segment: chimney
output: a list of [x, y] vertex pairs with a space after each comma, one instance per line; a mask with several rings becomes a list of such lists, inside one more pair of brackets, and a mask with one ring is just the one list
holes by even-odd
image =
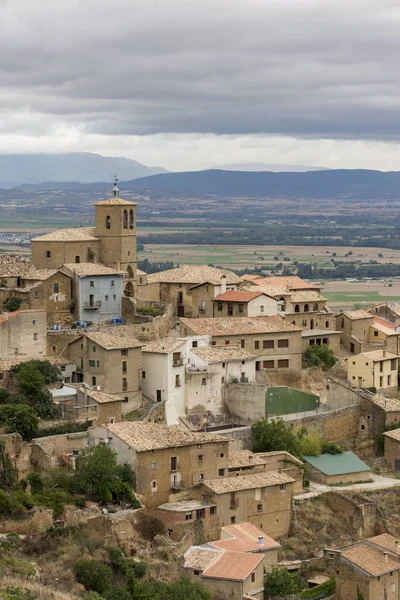
[[265, 536], [258, 536], [258, 543], [259, 547], [263, 547], [265, 546], [264, 537]]
[[226, 291], [226, 277], [227, 276], [223, 275], [221, 277], [221, 294], [225, 293]]
[[386, 350], [383, 350], [383, 357], [386, 358]]

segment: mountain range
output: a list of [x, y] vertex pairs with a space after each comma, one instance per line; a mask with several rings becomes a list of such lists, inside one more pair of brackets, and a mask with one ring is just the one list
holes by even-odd
[[235, 171], [253, 171], [288, 172], [304, 172], [309, 171], [330, 170], [326, 167], [301, 165], [285, 164], [249, 163], [233, 163], [213, 167], [213, 169]]
[[88, 183], [104, 181], [112, 182], [116, 173], [119, 179], [131, 180], [149, 175], [168, 172], [160, 167], [152, 167], [146, 166], [134, 160], [126, 158], [105, 157], [97, 154], [83, 152], [83, 153], [49, 154], [6, 154], [0, 155], [0, 188], [12, 188], [26, 183], [35, 184], [47, 181], [56, 182], [73, 182]]

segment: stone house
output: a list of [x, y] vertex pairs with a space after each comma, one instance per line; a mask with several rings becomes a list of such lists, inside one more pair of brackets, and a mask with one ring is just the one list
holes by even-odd
[[332, 351], [336, 355], [338, 355], [340, 350], [340, 338], [341, 332], [334, 330], [312, 329], [302, 330], [302, 345], [303, 351], [306, 351], [308, 347], [315, 345], [319, 346], [323, 345], [327, 345]]
[[216, 310], [214, 301], [216, 297], [228, 292], [236, 291], [239, 284], [234, 283], [228, 284], [226, 275], [222, 275], [220, 280], [207, 281], [190, 287], [188, 292], [192, 299], [192, 317], [203, 317], [210, 318], [217, 315], [214, 314]]
[[228, 346], [235, 346], [247, 350], [256, 356], [256, 372], [264, 371], [267, 376], [269, 372], [276, 370], [300, 374], [302, 366], [302, 345], [301, 328], [290, 323], [278, 316], [269, 316], [265, 317], [253, 317], [219, 318], [209, 319], [205, 318], [193, 319], [181, 318], [181, 335], [211, 335], [211, 345]]
[[341, 331], [340, 341], [343, 346], [353, 354], [358, 354], [364, 351], [368, 337], [369, 328], [373, 323], [375, 317], [365, 310], [357, 310], [355, 311], [345, 311], [336, 316], [336, 329]]
[[135, 292], [137, 279], [136, 236], [136, 203], [120, 198], [116, 180], [114, 186], [112, 198], [95, 203], [95, 228], [75, 228], [58, 230], [33, 239], [32, 244], [32, 264], [39, 269], [56, 269], [63, 264], [82, 263], [99, 263], [127, 274], [124, 280], [124, 289], [128, 296]]
[[74, 318], [73, 311], [73, 303], [72, 278], [67, 274], [57, 270], [40, 270], [34, 277], [41, 277], [28, 285], [27, 279], [22, 281], [23, 288], [20, 291], [29, 308], [45, 310], [48, 325], [57, 324], [68, 323], [72, 322]]
[[140, 421], [117, 423], [95, 428], [90, 431], [91, 444], [95, 445], [101, 442], [107, 443], [109, 447], [116, 451], [119, 464], [128, 463], [136, 473], [137, 491], [143, 498], [147, 508], [156, 508], [169, 501], [171, 494], [179, 492], [194, 485], [208, 477], [223, 480], [226, 474], [228, 461], [228, 439], [216, 434], [190, 432], [178, 426], [169, 426]]
[[360, 396], [360, 434], [366, 436], [373, 437], [384, 432], [386, 428], [396, 423], [400, 423], [400, 399], [390, 397], [386, 397], [381, 394], [376, 394], [362, 393]]
[[394, 537], [388, 534], [382, 534], [343, 548], [335, 549], [324, 549], [324, 555], [325, 565], [328, 571], [336, 580], [336, 600], [347, 600], [357, 597], [358, 589], [366, 600], [376, 600], [381, 598], [387, 600], [397, 600], [399, 596], [399, 574], [400, 566], [398, 542]]
[[102, 392], [84, 385], [85, 386], [64, 386], [51, 391], [54, 401], [59, 408], [61, 418], [72, 420], [86, 420], [90, 421], [91, 425], [100, 425], [122, 421], [122, 406], [123, 398]]
[[376, 350], [368, 352], [363, 352], [348, 358], [347, 363], [348, 379], [352, 387], [363, 388], [375, 388], [386, 393], [396, 393], [398, 388], [397, 384], [398, 368], [398, 356], [390, 353], [384, 350]]
[[304, 456], [303, 460], [307, 468], [306, 473], [306, 477], [311, 480], [324, 485], [335, 485], [345, 483], [354, 483], [366, 481], [371, 479], [371, 468], [351, 451], [347, 451], [337, 454], [322, 454], [318, 456]]
[[86, 321], [100, 324], [122, 316], [123, 274], [119, 271], [115, 270], [98, 263], [73, 263], [71, 264], [64, 264], [60, 269], [60, 271], [67, 274], [71, 279], [73, 283], [73, 301], [75, 317], [76, 321]]
[[202, 293], [206, 308], [208, 299], [209, 305], [215, 296], [229, 289], [236, 289], [240, 282], [240, 278], [230, 271], [218, 269], [206, 266], [187, 265], [174, 269], [148, 275], [146, 288], [141, 290], [144, 299], [173, 305], [174, 315], [179, 317], [199, 315], [199, 307], [203, 307], [203, 301], [197, 293], [193, 294], [194, 286], [206, 284]]
[[123, 415], [142, 405], [142, 344], [134, 338], [123, 333], [119, 333], [117, 327], [115, 332], [87, 332], [69, 343], [62, 354], [75, 363], [77, 369], [76, 376], [76, 382], [82, 382], [103, 392], [123, 397]]
[[277, 471], [270, 471], [225, 478], [208, 479], [199, 484], [196, 491], [197, 499], [216, 505], [216, 513], [219, 518], [221, 527], [238, 523], [249, 522], [256, 527], [266, 532], [274, 538], [280, 538], [289, 534], [292, 515], [292, 499], [294, 479], [285, 473]]
[[399, 354], [399, 346], [400, 326], [380, 317], [374, 316], [373, 322], [369, 328], [368, 337], [368, 344], [371, 349], [382, 349], [395, 354]]
[[384, 456], [391, 469], [396, 472], [400, 472], [400, 429], [395, 429], [395, 430], [384, 432]]
[[142, 347], [142, 392], [144, 397], [154, 402], [165, 402], [164, 411], [165, 420], [168, 425], [178, 424], [179, 418], [186, 415], [185, 398], [185, 365], [187, 361], [186, 348], [186, 340], [171, 338], [164, 338], [149, 343]]
[[21, 310], [13, 312], [3, 312], [0, 316], [0, 358], [17, 360], [26, 359], [24, 360], [46, 358], [46, 314], [44, 310]]
[[191, 543], [202, 543], [220, 536], [220, 529], [219, 518], [216, 512], [216, 505], [197, 500], [182, 500], [175, 502], [168, 502], [161, 505], [152, 511], [152, 515], [157, 518], [164, 524], [171, 539], [175, 541], [180, 542], [186, 534], [191, 533]]
[[261, 291], [233, 290], [227, 291], [216, 296], [213, 300], [213, 312], [212, 317], [246, 317], [263, 316], [278, 315], [278, 301], [273, 297]]
[[186, 369], [186, 383], [185, 387], [186, 399], [186, 409], [188, 414], [204, 414], [208, 411], [214, 415], [221, 415], [225, 413], [223, 390], [226, 384], [233, 380], [244, 383], [255, 383], [255, 355], [248, 351], [230, 346], [208, 346], [194, 348], [190, 350], [188, 362]]
[[377, 316], [390, 321], [396, 324], [400, 324], [400, 302], [394, 301], [389, 301], [387, 302], [381, 303], [374, 306], [365, 310], [370, 313]]
[[184, 555], [184, 574], [193, 580], [198, 581], [212, 593], [213, 597], [219, 600], [242, 600], [250, 597], [259, 600], [264, 600], [264, 580], [263, 555], [225, 550], [209, 549], [202, 547], [192, 547]]

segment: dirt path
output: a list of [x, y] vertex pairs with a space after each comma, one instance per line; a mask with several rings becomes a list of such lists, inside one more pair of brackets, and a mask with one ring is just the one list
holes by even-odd
[[359, 491], [359, 492], [383, 489], [400, 486], [400, 480], [382, 476], [375, 474], [371, 474], [371, 478], [373, 481], [369, 483], [363, 483], [338, 486], [331, 486], [319, 484], [315, 482], [310, 482], [310, 491], [294, 496], [295, 500], [304, 500], [309, 499], [330, 491]]

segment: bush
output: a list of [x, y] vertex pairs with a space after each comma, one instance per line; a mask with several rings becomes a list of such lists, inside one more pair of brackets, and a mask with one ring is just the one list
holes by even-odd
[[151, 316], [156, 317], [154, 316], [159, 316], [163, 314], [162, 310], [153, 306], [137, 306], [136, 309], [136, 313], [139, 314]]
[[325, 344], [321, 345], [317, 345], [309, 346], [303, 355], [303, 359], [304, 367], [307, 368], [315, 366], [322, 366], [328, 369], [334, 366], [338, 360], [331, 349]]
[[36, 437], [44, 437], [63, 434], [76, 433], [87, 431], [90, 425], [89, 420], [84, 423], [76, 423], [72, 422], [64, 424], [48, 427], [41, 428], [37, 430]]
[[270, 596], [280, 596], [285, 597], [289, 595], [298, 593], [301, 589], [301, 582], [298, 573], [291, 573], [285, 569], [274, 568], [273, 570], [265, 575], [264, 586], [265, 593]]
[[270, 421], [264, 419], [252, 425], [253, 443], [253, 452], [286, 451], [296, 456], [300, 456], [300, 446], [299, 439], [293, 433], [292, 427], [288, 425], [281, 419]]
[[116, 452], [102, 443], [96, 446], [86, 449], [78, 458], [76, 462], [76, 481], [83, 492], [88, 492], [94, 500], [99, 500], [107, 494], [108, 501], [112, 501], [112, 496], [109, 490], [111, 489], [116, 479], [117, 464], [116, 459]]
[[40, 493], [33, 494], [33, 500], [35, 505], [45, 507], [53, 510], [54, 516], [55, 518], [59, 518], [63, 513], [65, 505], [73, 504], [73, 499], [71, 495], [64, 491], [60, 490], [47, 490]]
[[4, 310], [10, 312], [14, 312], [19, 310], [22, 304], [23, 300], [20, 298], [15, 297], [11, 297], [3, 303]]
[[342, 447], [332, 442], [323, 442], [321, 450], [322, 454], [332, 454], [332, 455], [341, 453], [345, 450]]
[[6, 426], [7, 433], [19, 433], [24, 441], [30, 441], [36, 434], [38, 423], [38, 418], [34, 410], [30, 406], [22, 404], [24, 405], [4, 405], [0, 407], [0, 422]]
[[99, 595], [97, 592], [93, 591], [86, 591], [81, 595], [82, 600], [104, 600], [104, 597]]
[[145, 576], [147, 569], [147, 564], [143, 562], [139, 562], [135, 561], [132, 559], [127, 559], [124, 566], [125, 567], [125, 571], [126, 573], [129, 568], [129, 570], [133, 575], [136, 579], [141, 579]]
[[[299, 594], [298, 598], [302, 600], [312, 600], [318, 598], [322, 598], [322, 597], [331, 595], [335, 593], [336, 585], [335, 579], [332, 577], [325, 582], [312, 588], [304, 590]], [[322, 593], [325, 596], [321, 596]]]
[[32, 472], [28, 474], [27, 479], [27, 480], [30, 485], [32, 495], [33, 494], [41, 492], [44, 490], [44, 484], [42, 479], [39, 473], [33, 472]]
[[0, 488], [4, 490], [8, 490], [12, 489], [15, 485], [17, 481], [17, 474], [15, 469], [8, 455], [5, 450], [5, 440], [0, 438]]
[[110, 567], [99, 561], [95, 560], [86, 560], [82, 559], [77, 562], [74, 567], [74, 570], [77, 581], [83, 585], [88, 590], [92, 590], [101, 594], [107, 590], [110, 586], [112, 575], [112, 571]]

